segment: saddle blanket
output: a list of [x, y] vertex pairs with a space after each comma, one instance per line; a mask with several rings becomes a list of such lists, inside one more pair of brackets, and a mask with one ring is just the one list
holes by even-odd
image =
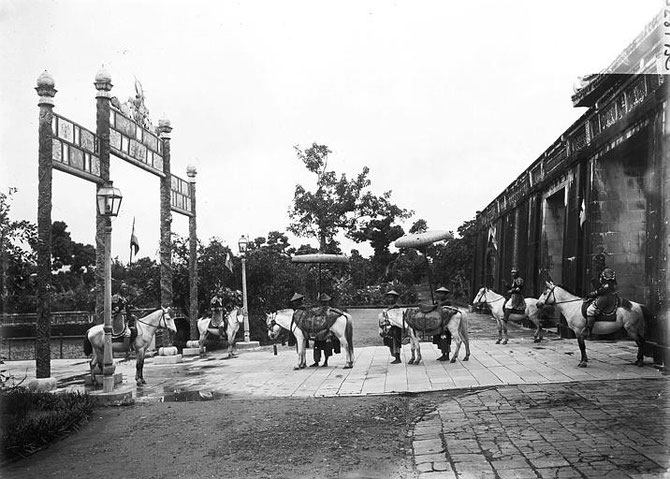
[[405, 319], [409, 326], [418, 331], [432, 335], [440, 334], [447, 329], [448, 322], [457, 311], [456, 309], [443, 306], [441, 307], [430, 307], [410, 308], [406, 310]]
[[306, 333], [315, 334], [329, 329], [335, 322], [338, 318], [344, 314], [343, 312], [337, 309], [328, 307], [314, 307], [316, 308], [299, 309], [294, 312], [293, 319], [294, 323], [302, 330]]
[[616, 321], [616, 312], [621, 303], [621, 302], [617, 294], [608, 294], [610, 295], [600, 296], [595, 299], [588, 299], [584, 300], [581, 310], [583, 317], [587, 318], [587, 309], [591, 304], [595, 304], [597, 315], [597, 321]]

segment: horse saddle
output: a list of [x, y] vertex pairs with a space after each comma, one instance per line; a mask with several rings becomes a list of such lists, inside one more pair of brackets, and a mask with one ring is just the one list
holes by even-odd
[[449, 321], [457, 310], [445, 306], [427, 305], [431, 307], [406, 309], [405, 320], [413, 329], [432, 335], [441, 334], [447, 327]]
[[[606, 295], [599, 296], [594, 299], [587, 298], [583, 302], [581, 309], [582, 314], [584, 318], [587, 318], [587, 309], [591, 304], [595, 304], [595, 308], [597, 313], [596, 320], [599, 321], [616, 321], [616, 312], [621, 303], [621, 302], [617, 294], [608, 294]], [[626, 303], [630, 303], [627, 300]]]
[[207, 327], [207, 329], [218, 329], [226, 326], [225, 316], [222, 315], [221, 317], [214, 317], [210, 318], [210, 321]]
[[510, 309], [512, 313], [521, 314], [525, 314], [526, 306], [525, 300], [522, 294], [512, 294], [509, 300]]
[[300, 329], [307, 333], [314, 334], [327, 330], [328, 330], [343, 313], [342, 311], [329, 307], [315, 307], [313, 308], [301, 309], [294, 311], [293, 321]]
[[112, 317], [112, 338], [115, 339], [125, 336], [127, 325], [123, 313], [119, 313]]

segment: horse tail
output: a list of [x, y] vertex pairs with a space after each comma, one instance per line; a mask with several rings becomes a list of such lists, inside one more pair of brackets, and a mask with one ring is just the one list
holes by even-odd
[[655, 317], [651, 310], [645, 305], [641, 303], [640, 307], [642, 312], [645, 329], [644, 334], [641, 336], [647, 336], [647, 332], [649, 327], [654, 323]]
[[346, 316], [345, 337], [347, 341], [349, 352], [352, 358], [354, 353], [353, 338], [353, 324], [351, 316]]
[[88, 337], [88, 331], [87, 331], [84, 337], [83, 343], [83, 347], [85, 355], [88, 356], [92, 354], [93, 350], [92, 345]]

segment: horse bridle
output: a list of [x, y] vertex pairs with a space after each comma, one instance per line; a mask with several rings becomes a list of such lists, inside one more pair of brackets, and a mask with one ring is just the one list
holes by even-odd
[[555, 289], [558, 285], [555, 285], [549, 288], [550, 290], [548, 295], [547, 296], [547, 300], [553, 295], [554, 299], [554, 303], [547, 303], [547, 301], [543, 302], [544, 305], [554, 305], [563, 304], [580, 301], [583, 301], [583, 298], [579, 298], [571, 300], [563, 301], [559, 302], [556, 297], [555, 293]]
[[168, 309], [161, 308], [162, 310], [161, 318], [160, 318], [158, 323], [155, 327], [151, 324], [141, 320], [140, 318], [136, 318], [136, 321], [149, 327], [154, 327], [157, 329], [161, 327], [161, 322], [163, 322], [166, 329], [168, 329], [167, 321], [164, 316], [168, 313]]
[[[490, 303], [486, 298], [486, 293], [488, 290], [488, 288], [484, 288], [484, 291], [480, 297], [480, 301], [474, 301], [474, 303]], [[491, 304], [502, 300], [506, 298], [502, 297], [501, 298], [491, 301], [490, 302]]]

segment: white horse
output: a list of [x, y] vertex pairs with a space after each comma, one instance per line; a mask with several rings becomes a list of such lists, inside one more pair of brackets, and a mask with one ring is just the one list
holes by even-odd
[[[136, 352], [136, 374], [135, 379], [138, 386], [146, 383], [143, 377], [143, 366], [147, 347], [151, 344], [157, 329], [163, 327], [175, 332], [177, 331], [170, 309], [161, 308], [142, 318], [136, 320], [137, 335], [133, 342], [133, 347]], [[104, 324], [91, 327], [87, 332], [84, 339], [84, 351], [87, 356], [93, 353], [93, 357], [90, 362], [91, 373], [94, 385], [96, 383], [95, 378], [96, 370], [102, 371], [104, 360], [103, 356], [104, 346]], [[112, 352], [128, 352], [129, 347], [123, 342], [112, 343]]]
[[[608, 334], [616, 332], [623, 328], [634, 341], [638, 347], [637, 357], [634, 364], [642, 367], [644, 363], [643, 354], [643, 349], [645, 342], [645, 332], [647, 324], [653, 319], [653, 314], [645, 305], [630, 301], [624, 300], [621, 305], [617, 308], [615, 321], [596, 321], [593, 328], [593, 334]], [[588, 359], [586, 353], [585, 341], [582, 332], [587, 320], [582, 313], [583, 298], [577, 296], [569, 292], [565, 288], [547, 281], [545, 290], [538, 300], [538, 308], [545, 304], [554, 305], [565, 318], [568, 325], [576, 334], [581, 354], [581, 358], [578, 367], [587, 367]]]
[[[466, 352], [463, 361], [468, 361], [470, 356], [469, 339], [469, 328], [467, 312], [459, 308], [450, 306], [440, 306], [439, 309], [433, 310], [433, 313], [438, 310], [442, 321], [442, 330], [438, 331], [423, 329], [416, 324], [422, 322], [427, 325], [433, 321], [422, 321], [425, 319], [430, 319], [431, 312], [427, 315], [421, 311], [421, 308], [406, 308], [403, 317], [407, 324], [412, 325], [415, 331], [420, 331], [431, 334], [442, 334], [448, 330], [451, 334], [453, 339], [456, 343], [456, 349], [450, 361], [452, 364], [456, 361], [462, 344], [464, 343]], [[444, 321], [446, 313], [450, 316], [445, 326]]]
[[[304, 331], [293, 321], [294, 309], [284, 309], [272, 313], [266, 314], [266, 322], [268, 330], [268, 335], [273, 341], [277, 338], [283, 328], [291, 332], [295, 335], [298, 358], [299, 362], [294, 368], [296, 370], [306, 368], [306, 336]], [[342, 313], [329, 329], [332, 331], [340, 342], [342, 348], [345, 352], [345, 364], [344, 369], [348, 369], [353, 367], [353, 357], [354, 353], [353, 340], [353, 324], [351, 316], [347, 313]]]
[[[487, 304], [491, 311], [491, 313], [497, 323], [498, 329], [498, 339], [496, 343], [508, 344], [508, 333], [503, 306], [505, 302], [505, 297], [486, 287], [481, 287], [472, 302], [473, 305], [482, 304]], [[508, 318], [518, 321], [528, 318], [537, 327], [534, 336], [534, 342], [541, 342], [544, 332], [541, 326], [541, 321], [539, 317], [540, 312], [537, 306], [538, 299], [528, 297], [524, 299], [526, 305], [524, 314], [512, 313]]]
[[420, 340], [413, 327], [410, 327], [404, 319], [404, 315], [406, 308], [391, 308], [381, 312], [378, 316], [380, 335], [383, 337], [388, 335], [391, 327], [395, 326], [404, 331], [403, 336], [406, 333], [409, 338], [411, 347], [411, 358], [408, 362], [408, 364], [420, 364], [422, 358], [419, 344]]
[[228, 313], [224, 322], [224, 308], [219, 304], [212, 306], [212, 318], [200, 318], [197, 322], [198, 330], [200, 335], [199, 340], [200, 351], [204, 353], [204, 342], [208, 334], [222, 338], [226, 337], [228, 346], [228, 359], [237, 357], [236, 350], [236, 336], [244, 320], [243, 311], [241, 307], [235, 307]]

